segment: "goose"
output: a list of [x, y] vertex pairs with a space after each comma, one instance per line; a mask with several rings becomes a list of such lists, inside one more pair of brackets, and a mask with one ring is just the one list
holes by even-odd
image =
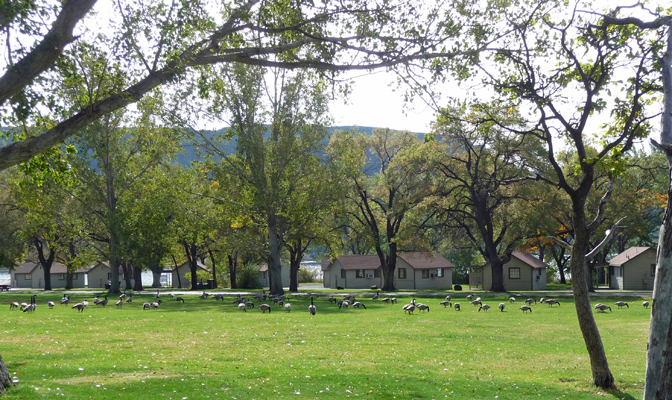
[[119, 299], [123, 301], [126, 297], [125, 289], [124, 291], [119, 297]]
[[151, 305], [153, 309], [158, 309], [160, 304], [163, 302], [160, 300], [157, 301], [152, 303]]
[[118, 307], [122, 307], [123, 305], [123, 301], [124, 303], [123, 299], [120, 299], [120, 300], [115, 303], [115, 305]]
[[532, 303], [536, 304], [536, 300], [533, 298], [529, 298], [524, 301], [524, 302], [529, 305], [533, 304]]
[[159, 299], [160, 297], [160, 293], [158, 289], [157, 288], [157, 292], [155, 297], [157, 298], [155, 299]]
[[330, 303], [336, 303], [336, 299], [332, 296], [333, 297], [330, 297], [326, 300]]
[[199, 298], [203, 300], [203, 299], [207, 299], [211, 294], [207, 293], [204, 291], [200, 296], [199, 294]]
[[280, 306], [284, 306], [284, 300], [280, 299], [275, 303], [278, 304]]
[[49, 308], [52, 309], [55, 305], [53, 301], [48, 301], [48, 303], [47, 303]]
[[246, 312], [246, 307], [244, 303], [238, 303], [237, 308], [238, 306], [238, 309], [243, 311]]
[[379, 291], [377, 291], [375, 295], [372, 298], [372, 300], [378, 300], [379, 298]]
[[37, 296], [35, 295], [34, 294], [31, 298], [31, 302], [28, 306], [24, 308], [23, 312], [34, 312], [36, 308], [35, 297]]
[[64, 296], [61, 300], [61, 305], [67, 305], [70, 301], [70, 296], [68, 295], [69, 296]]
[[19, 308], [19, 306], [20, 306], [18, 302], [12, 302], [10, 305], [10, 310], [14, 309], [15, 308]]
[[180, 296], [176, 296], [178, 297], [175, 297], [175, 301], [184, 303], [184, 299]]
[[381, 299], [381, 303], [382, 302], [386, 304], [389, 304], [391, 300], [389, 299], [391, 298], [386, 298], [388, 297]]
[[132, 293], [131, 293], [128, 298], [127, 300], [126, 298], [126, 303], [131, 303], [133, 300]]
[[223, 302], [224, 296], [224, 295], [220, 293], [218, 294], [216, 294], [213, 296], [214, 300], [222, 300]]
[[81, 303], [85, 306], [83, 307], [88, 307], [89, 303], [87, 300], [85, 300]]
[[[246, 301], [239, 295], [238, 294], [236, 299], [234, 299], [233, 303], [238, 304], [243, 303]], [[203, 299], [202, 295], [203, 297], [205, 293], [205, 292], [201, 295], [199, 295], [199, 298]]]
[[459, 311], [461, 310], [461, 306], [460, 303], [454, 303], [453, 308], [454, 306], [455, 311]]
[[594, 306], [594, 309], [604, 312], [606, 312], [606, 311], [608, 308], [610, 312], [612, 312], [611, 308], [608, 306], [604, 305], [600, 303], [599, 303]]
[[[255, 306], [253, 302], [248, 300], [244, 304], [246, 308], [254, 308]], [[244, 303], [239, 303], [242, 304]]]
[[23, 311], [27, 306], [28, 308], [28, 303], [24, 302], [23, 301], [20, 305], [20, 310]]
[[623, 308], [621, 307], [626, 306], [628, 309], [629, 307], [628, 303], [621, 301], [617, 301], [619, 302], [615, 302], [615, 305], [619, 307], [617, 308]]
[[270, 315], [271, 309], [271, 308], [268, 304], [264, 303], [259, 306], [259, 309], [262, 310], [262, 313], [265, 313], [266, 310], [268, 310]]
[[514, 297], [510, 297], [509, 300], [510, 303], [514, 303], [516, 300], [516, 298]]
[[642, 304], [644, 308], [648, 308], [650, 304], [649, 301], [644, 301]]
[[309, 307], [309, 311], [311, 315], [315, 315], [316, 313], [316, 307], [313, 303], [313, 298], [311, 295], [311, 303]]
[[481, 306], [480, 306], [478, 311], [480, 312], [481, 308], [482, 309], [486, 311], [490, 309], [491, 307], [489, 305], [485, 304], [481, 304]]
[[291, 305], [290, 303], [286, 303], [285, 305], [284, 303], [284, 307], [287, 312], [290, 312], [291, 310]]
[[416, 305], [416, 308], [421, 311], [425, 311], [425, 309], [428, 313], [430, 311], [429, 306], [422, 303], [420, 303]]
[[358, 308], [363, 307], [365, 310], [366, 308], [366, 306], [362, 303], [358, 301], [352, 304], [352, 307], [355, 308], [360, 309]]
[[339, 309], [344, 308], [348, 308], [348, 307], [350, 304], [350, 302], [346, 300], [341, 300], [339, 304]]
[[475, 306], [476, 305], [482, 305], [482, 302], [478, 299], [474, 300], [470, 303]]
[[94, 305], [97, 305], [100, 301], [99, 296], [95, 296], [93, 300]]
[[470, 301], [473, 299], [473, 295], [470, 294], [466, 296], [466, 299]]
[[543, 301], [551, 307], [555, 304], [558, 304], [556, 305], [560, 306], [560, 303], [557, 301], [550, 299]]
[[445, 298], [446, 301], [450, 301], [452, 298], [452, 296], [451, 295], [447, 295]]
[[172, 299], [174, 299], [176, 297], [175, 294], [171, 293], [169, 293], [168, 296]]
[[482, 298], [481, 300], [481, 297], [478, 297], [474, 300], [480, 302], [481, 302]]
[[88, 306], [84, 304], [84, 302], [81, 303], [78, 303], [72, 306], [71, 308], [73, 309], [77, 309], [79, 313], [80, 312], [83, 312], [84, 308], [85, 308]]
[[143, 312], [145, 309], [149, 309], [151, 308], [151, 304], [149, 302], [145, 302], [144, 304], [143, 302]]
[[391, 298], [390, 300], [392, 304], [397, 304], [397, 298]]
[[522, 306], [518, 309], [521, 310], [524, 314], [527, 311], [532, 312], [532, 308], [528, 306]]
[[404, 305], [402, 308], [404, 311], [409, 313], [409, 315], [413, 313], [414, 312], [416, 308], [415, 304], [406, 304], [408, 305]]
[[448, 306], [449, 306], [453, 307], [452, 306], [451, 302], [446, 300], [447, 301], [440, 302], [439, 304], [444, 306], [444, 308]]
[[103, 305], [104, 308], [108, 303], [109, 301], [107, 297], [107, 296], [104, 296], [104, 300], [98, 302], [97, 305]]
[[500, 312], [503, 312], [505, 307], [505, 303], [500, 303], [498, 306], [498, 307], [500, 310]]

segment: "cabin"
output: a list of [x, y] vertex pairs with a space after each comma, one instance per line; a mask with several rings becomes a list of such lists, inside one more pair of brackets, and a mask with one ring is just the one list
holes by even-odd
[[[260, 272], [259, 279], [259, 283], [260, 287], [265, 288], [271, 287], [270, 286], [268, 271], [268, 266], [265, 264], [260, 267], [259, 272]], [[290, 285], [290, 265], [281, 265], [281, 279], [283, 288], [288, 288]], [[298, 281], [298, 270], [297, 272], [297, 283]]]
[[[529, 291], [546, 290], [547, 271], [548, 265], [531, 254], [521, 251], [514, 251], [511, 256], [511, 260], [503, 266], [504, 284], [505, 291]], [[482, 266], [475, 266], [469, 267], [469, 285], [470, 289], [481, 289], [490, 290], [492, 283], [492, 272], [490, 264]]]
[[[452, 269], [454, 265], [436, 252], [431, 255], [415, 252], [398, 254], [394, 278], [394, 284], [396, 289], [427, 289], [448, 290], [452, 289]], [[341, 255], [333, 261], [323, 257], [321, 264], [323, 275], [324, 288], [368, 289], [373, 286], [382, 287], [384, 283], [382, 269], [378, 255]]]
[[[171, 270], [172, 286], [174, 288], [191, 289], [191, 280], [186, 278], [186, 274], [191, 272], [190, 266], [188, 262], [186, 262]], [[206, 271], [211, 273], [211, 269], [197, 261], [197, 271]]]
[[[88, 288], [106, 288], [106, 285], [110, 283], [112, 278], [111, 275], [111, 269], [108, 262], [97, 262], [88, 272]], [[131, 288], [126, 288], [126, 281], [124, 277], [123, 269], [119, 266], [119, 287], [123, 290], [132, 290], [134, 286], [134, 278], [131, 274]]]
[[[21, 288], [44, 289], [44, 271], [41, 264], [30, 261], [26, 261], [17, 265], [13, 271], [10, 271], [11, 281], [12, 288]], [[61, 288], [66, 288], [67, 268], [64, 264], [53, 262], [50, 272], [51, 285], [52, 289]], [[79, 269], [74, 272], [73, 279], [73, 288], [85, 288], [85, 279], [86, 269]]]
[[652, 291], [654, 284], [656, 268], [656, 249], [649, 247], [631, 247], [613, 258], [609, 262], [609, 288], [620, 290], [641, 290]]

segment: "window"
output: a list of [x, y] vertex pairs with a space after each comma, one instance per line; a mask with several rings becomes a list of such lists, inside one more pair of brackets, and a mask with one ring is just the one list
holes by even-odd
[[429, 278], [429, 270], [427, 269], [423, 269], [422, 272], [422, 278]]
[[439, 278], [440, 278], [444, 277], [444, 273], [443, 268], [438, 268], [437, 271], [437, 275], [435, 275]]
[[345, 279], [346, 277], [346, 271], [343, 269], [341, 269], [341, 279]]
[[58, 280], [65, 280], [66, 278], [66, 274], [64, 273], [60, 273], [58, 276]]
[[509, 268], [509, 279], [520, 279], [520, 268], [516, 267], [514, 268]]
[[73, 277], [73, 280], [78, 280], [78, 273], [75, 273]]
[[364, 270], [361, 269], [357, 269], [356, 272], [356, 278], [364, 278]]
[[651, 264], [651, 276], [654, 277], [655, 277], [656, 265], [657, 264]]
[[32, 274], [25, 274], [25, 280], [32, 280]]
[[380, 268], [376, 268], [373, 273], [374, 273], [374, 278], [379, 278], [380, 276]]
[[404, 268], [399, 268], [398, 271], [398, 278], [401, 279], [406, 279], [406, 269]]

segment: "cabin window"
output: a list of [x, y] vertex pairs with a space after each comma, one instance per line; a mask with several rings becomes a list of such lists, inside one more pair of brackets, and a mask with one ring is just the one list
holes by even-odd
[[516, 267], [511, 267], [513, 268], [509, 268], [509, 279], [520, 279], [520, 268]]
[[356, 278], [364, 278], [364, 270], [362, 269], [357, 269], [356, 272]]
[[429, 270], [427, 269], [423, 269], [422, 272], [422, 278], [429, 278]]
[[656, 265], [657, 264], [651, 264], [651, 277], [655, 277]]
[[61, 272], [58, 276], [58, 280], [65, 280], [66, 278], [66, 274], [62, 273]]
[[78, 273], [75, 273], [73, 277], [73, 280], [78, 280]]
[[379, 278], [380, 276], [380, 268], [375, 268], [373, 274], [374, 274], [374, 278]]
[[346, 271], [343, 269], [341, 269], [341, 279], [345, 279], [346, 277]]
[[25, 280], [32, 280], [32, 274], [25, 274]]
[[444, 277], [444, 273], [443, 268], [438, 268], [437, 271], [437, 275], [435, 275], [439, 278], [440, 278]]
[[398, 278], [401, 279], [406, 279], [406, 269], [404, 268], [399, 268], [398, 271]]

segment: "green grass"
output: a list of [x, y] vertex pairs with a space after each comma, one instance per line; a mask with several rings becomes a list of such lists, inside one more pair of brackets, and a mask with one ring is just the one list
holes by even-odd
[[570, 290], [571, 292], [572, 288], [571, 283], [561, 284], [563, 283], [547, 283], [546, 285], [546, 289], [549, 290]]
[[[520, 300], [500, 313], [495, 306], [504, 298], [483, 297], [494, 309], [480, 313], [459, 294], [462, 312], [439, 306], [437, 297], [417, 299], [431, 306], [431, 312], [405, 315], [400, 307], [411, 299], [401, 297], [395, 306], [364, 300], [368, 310], [339, 309], [322, 297], [316, 298], [317, 316], [309, 316], [308, 297], [293, 297], [291, 314], [274, 305], [271, 315], [257, 309], [240, 312], [229, 297], [223, 303], [189, 296], [185, 304], [167, 301], [157, 310], [142, 310], [142, 302], [154, 297], [134, 296], [134, 302], [121, 308], [90, 306], [83, 314], [59, 304], [60, 294], [38, 296], [38, 310], [33, 314], [9, 310], [10, 301], [29, 301], [28, 295], [0, 294], [0, 307], [4, 315], [0, 339], [0, 353], [19, 383], [7, 392], [4, 399], [180, 399], [347, 398], [396, 399], [554, 399], [641, 398], [650, 310], [642, 309], [640, 300], [627, 299], [632, 308], [595, 314], [618, 390], [605, 394], [591, 386], [589, 362], [571, 299], [562, 299], [560, 308], [537, 304], [530, 315], [519, 312]], [[610, 305], [619, 299], [612, 297], [592, 300]], [[91, 299], [90, 295], [72, 295], [72, 301]], [[46, 307], [48, 299], [58, 303], [52, 311]]]

